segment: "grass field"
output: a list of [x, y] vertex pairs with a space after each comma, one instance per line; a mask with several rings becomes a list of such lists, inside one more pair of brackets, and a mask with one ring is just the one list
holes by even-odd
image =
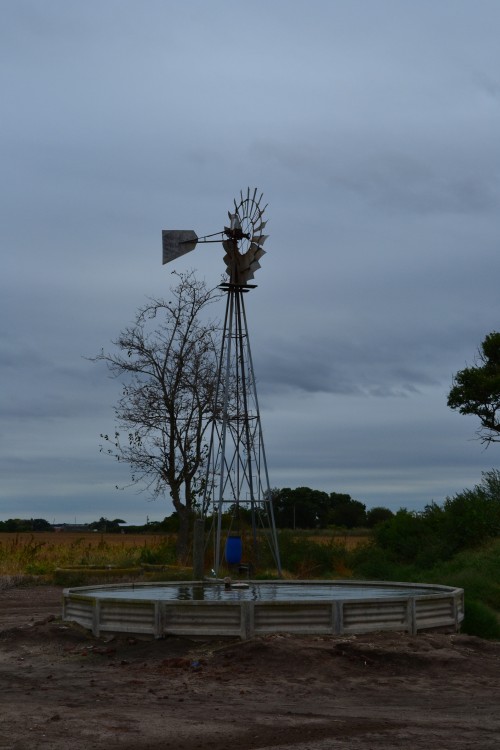
[[[84, 566], [122, 569], [143, 565], [172, 565], [176, 564], [175, 553], [175, 535], [155, 534], [119, 534], [64, 532], [8, 533], [0, 533], [0, 575], [52, 575], [56, 569]], [[337, 536], [327, 535], [315, 535], [310, 537], [308, 543], [322, 547], [334, 544], [337, 548], [349, 551], [368, 541], [365, 535], [351, 536], [341, 534]], [[305, 536], [295, 537], [299, 546]], [[287, 567], [285, 559], [282, 564]]]
[[333, 543], [349, 551], [357, 548], [361, 545], [369, 543], [371, 541], [371, 537], [365, 534], [361, 535], [348, 535], [344, 534], [328, 535], [316, 535], [310, 537], [310, 541], [315, 543], [324, 545]]
[[174, 561], [175, 547], [175, 537], [171, 535], [140, 535], [58, 532], [42, 532], [38, 533], [0, 533], [0, 574], [6, 575], [29, 574], [34, 575], [52, 574], [56, 568], [83, 566], [95, 566], [124, 568], [154, 561], [155, 556], [166, 558], [162, 562]]

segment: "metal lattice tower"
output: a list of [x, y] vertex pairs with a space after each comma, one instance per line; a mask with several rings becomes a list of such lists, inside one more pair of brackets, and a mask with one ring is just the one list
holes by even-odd
[[[225, 251], [224, 261], [229, 280], [220, 287], [226, 294], [226, 307], [218, 371], [216, 403], [218, 413], [213, 422], [209, 450], [203, 504], [204, 516], [212, 512], [214, 551], [214, 570], [217, 575], [223, 563], [225, 536], [227, 557], [227, 545], [231, 535], [240, 533], [241, 515], [249, 516], [251, 531], [251, 543], [246, 561], [249, 568], [255, 568], [259, 563], [260, 541], [266, 540], [279, 573], [281, 569], [279, 550], [269, 480], [245, 307], [245, 295], [256, 286], [248, 283], [260, 265], [259, 261], [265, 253], [263, 246], [267, 236], [262, 233], [267, 223], [263, 217], [262, 194], [257, 199], [257, 188], [252, 192], [248, 189], [246, 195], [240, 192], [240, 202], [234, 201], [234, 212], [229, 212], [229, 225], [221, 232], [199, 238], [194, 231], [164, 230], [163, 235], [163, 263], [168, 262], [193, 249], [199, 242], [221, 242]], [[231, 518], [229, 528], [224, 528], [223, 521]]]

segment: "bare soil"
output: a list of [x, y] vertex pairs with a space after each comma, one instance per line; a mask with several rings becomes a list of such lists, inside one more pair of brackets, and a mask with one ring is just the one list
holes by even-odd
[[115, 750], [267, 749], [324, 750], [392, 749], [427, 750], [496, 750], [500, 745], [500, 644], [462, 635], [430, 634], [381, 634], [346, 637], [295, 637], [276, 635], [246, 641], [202, 642], [172, 637], [156, 641], [123, 636], [96, 639], [82, 629], [60, 621], [61, 588], [40, 586], [0, 590], [0, 750]]

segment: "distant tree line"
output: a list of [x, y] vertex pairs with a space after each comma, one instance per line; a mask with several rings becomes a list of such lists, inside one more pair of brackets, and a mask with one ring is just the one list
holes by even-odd
[[[367, 510], [365, 504], [347, 494], [333, 492], [329, 493], [307, 487], [275, 489], [271, 489], [276, 524], [279, 529], [313, 529], [334, 526], [348, 529], [359, 528], [372, 528], [395, 515], [387, 507], [375, 507]], [[119, 518], [111, 520], [104, 517], [91, 523], [78, 525], [79, 530], [97, 531], [103, 533], [117, 533], [125, 531], [127, 533], [175, 533], [179, 531], [180, 521], [178, 512], [175, 511], [161, 521], [153, 521], [143, 525], [128, 525], [124, 530], [125, 521]], [[0, 523], [0, 532], [22, 532], [51, 531], [55, 528], [64, 528], [71, 530], [72, 524], [52, 525], [44, 519], [9, 519]], [[250, 521], [250, 511], [246, 504], [238, 509], [241, 521]]]
[[5, 521], [0, 521], [0, 532], [48, 532], [66, 528], [70, 530], [77, 525], [79, 530], [98, 531], [107, 533], [120, 532], [121, 530], [120, 524], [126, 523], [121, 519], [116, 519], [112, 520], [102, 517], [98, 520], [87, 524], [51, 524], [45, 519], [40, 518], [34, 519], [26, 519], [12, 518]]
[[26, 519], [12, 518], [5, 521], [0, 521], [0, 532], [23, 532], [46, 531], [52, 531], [53, 527], [49, 522], [44, 519]]
[[116, 533], [121, 531], [120, 525], [127, 523], [121, 519], [116, 519], [110, 520], [102, 516], [98, 521], [92, 522], [88, 525], [90, 530], [95, 531], [99, 531], [103, 533]]
[[[334, 526], [347, 529], [360, 528], [374, 528], [377, 524], [389, 519], [395, 514], [387, 507], [375, 507], [367, 510], [365, 504], [352, 498], [349, 494], [330, 493], [305, 487], [276, 489], [271, 490], [276, 525], [278, 529], [316, 529]], [[148, 525], [148, 531], [177, 532], [179, 524], [178, 514], [175, 512], [160, 522], [153, 522]], [[227, 511], [227, 516], [236, 515], [241, 523], [251, 523], [251, 511], [247, 503], [238, 507], [233, 506]]]

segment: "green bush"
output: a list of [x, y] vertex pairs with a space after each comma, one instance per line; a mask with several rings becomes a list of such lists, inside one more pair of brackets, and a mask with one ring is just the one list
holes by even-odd
[[457, 554], [448, 560], [438, 562], [431, 568], [423, 569], [413, 565], [394, 562], [389, 552], [375, 544], [363, 546], [352, 552], [350, 556], [350, 564], [356, 577], [367, 579], [435, 583], [463, 588], [465, 592], [465, 618], [462, 627], [462, 632], [480, 637], [495, 639], [500, 638], [500, 539], [486, 543], [477, 549], [467, 550]]
[[445, 520], [443, 511], [435, 504], [429, 506], [421, 513], [411, 512], [405, 509], [401, 509], [391, 518], [377, 525], [374, 530], [374, 536], [376, 544], [385, 551], [389, 559], [396, 563], [414, 565], [418, 568], [430, 568], [439, 560], [447, 558], [451, 553], [450, 546], [444, 531]]
[[461, 626], [461, 632], [482, 638], [489, 639], [500, 639], [500, 623], [498, 619], [498, 615], [489, 607], [481, 601], [470, 599], [466, 597], [464, 619]]
[[430, 569], [440, 562], [448, 560], [461, 551], [477, 548], [489, 540], [500, 535], [500, 472], [496, 470], [483, 473], [483, 481], [472, 490], [465, 490], [446, 500], [442, 506], [432, 503], [426, 506], [423, 512], [413, 512], [402, 508], [392, 517], [375, 526], [374, 537], [377, 545], [386, 552], [388, 560], [400, 564], [411, 564], [420, 569]]
[[348, 557], [347, 565], [352, 569], [355, 578], [394, 581], [400, 581], [415, 580], [415, 570], [413, 566], [395, 562], [387, 552], [379, 546], [373, 543], [373, 544], [362, 545], [351, 552]]
[[464, 551], [456, 555], [450, 560], [436, 565], [432, 570], [426, 572], [426, 577], [429, 582], [433, 582], [456, 586], [463, 588], [468, 596], [479, 601], [500, 612], [500, 540], [494, 540], [477, 549]]
[[447, 498], [443, 507], [443, 511], [446, 517], [446, 533], [454, 550], [458, 550], [477, 546], [489, 539], [500, 535], [500, 496], [496, 496], [488, 490], [488, 477], [486, 477], [482, 484], [471, 490], [466, 490], [458, 494], [453, 498]]
[[141, 551], [139, 557], [139, 562], [144, 564], [155, 565], [162, 565], [175, 564], [177, 559], [175, 545], [171, 540], [167, 539], [160, 544], [153, 547], [144, 546]]
[[393, 517], [394, 513], [389, 509], [385, 507], [376, 506], [367, 511], [366, 515], [366, 519], [367, 527], [371, 529], [377, 525]]
[[332, 576], [334, 570], [339, 563], [343, 563], [346, 557], [346, 553], [343, 546], [339, 546], [333, 540], [325, 544], [301, 538], [297, 539], [293, 532], [281, 532], [279, 539], [280, 554], [283, 566], [288, 572], [304, 577], [313, 578], [317, 577]]

